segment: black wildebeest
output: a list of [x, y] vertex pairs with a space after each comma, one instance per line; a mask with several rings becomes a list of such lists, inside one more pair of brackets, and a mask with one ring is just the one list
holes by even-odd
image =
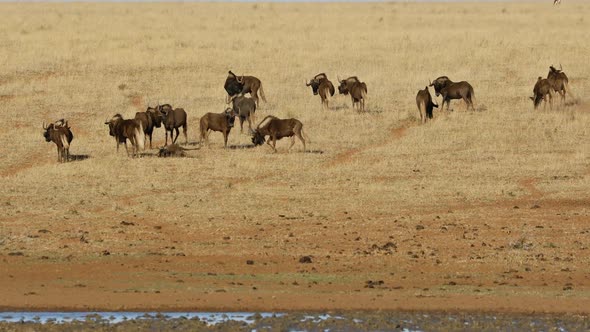
[[[183, 129], [183, 134], [185, 137], [185, 144], [188, 144], [187, 129], [187, 114], [183, 108], [178, 108], [174, 109], [168, 104], [156, 106], [156, 112], [157, 116], [161, 116], [161, 121], [164, 126], [165, 130], [165, 145], [167, 145], [168, 133], [169, 131], [170, 133], [171, 140], [174, 145], [179, 135], [179, 128], [182, 127]], [[174, 129], [176, 132], [176, 137], [174, 137]]]
[[200, 142], [206, 141], [208, 145], [210, 131], [217, 131], [222, 133], [224, 138], [224, 148], [227, 148], [227, 143], [228, 137], [232, 127], [234, 126], [235, 118], [236, 114], [232, 108], [227, 108], [224, 112], [220, 113], [207, 113], [201, 117], [200, 122], [200, 133], [201, 137]]
[[269, 136], [268, 140], [266, 140], [266, 143], [273, 148], [274, 152], [276, 152], [276, 141], [284, 137], [291, 137], [291, 144], [289, 147], [289, 151], [295, 143], [295, 136], [297, 136], [301, 141], [303, 145], [303, 153], [306, 149], [306, 143], [304, 138], [303, 125], [299, 120], [293, 118], [289, 119], [282, 119], [269, 115], [262, 120], [257, 127], [252, 136], [252, 141], [255, 146], [262, 145], [265, 141], [265, 137]]
[[566, 93], [571, 93], [569, 90], [569, 80], [566, 74], [562, 70], [561, 64], [560, 69], [556, 69], [554, 66], [550, 66], [550, 71], [548, 72], [547, 79], [552, 87], [554, 91], [558, 92], [560, 94], [562, 102], [565, 106], [566, 98]]
[[224, 86], [225, 89], [228, 94], [228, 99], [236, 95], [250, 93], [255, 102], [257, 106], [259, 106], [258, 95], [259, 90], [261, 99], [266, 102], [264, 91], [262, 87], [261, 81], [257, 78], [253, 76], [237, 76], [230, 70], [226, 79]]
[[338, 89], [340, 94], [350, 94], [352, 101], [353, 108], [355, 108], [355, 105], [359, 105], [357, 106], [358, 111], [365, 111], [365, 101], [367, 97], [367, 87], [365, 83], [360, 81], [355, 75], [344, 80], [340, 80], [338, 77], [339, 86]]
[[325, 72], [317, 75], [308, 82], [306, 82], [306, 86], [311, 86], [314, 95], [320, 95], [323, 109], [329, 109], [329, 103], [330, 97], [334, 95], [335, 89], [331, 81], [329, 81]]
[[251, 134], [252, 130], [252, 121], [255, 121], [255, 117], [256, 105], [255, 101], [251, 98], [243, 96], [242, 94], [239, 94], [230, 98], [229, 103], [232, 103], [232, 107], [235, 114], [239, 117], [241, 130], [241, 134], [243, 131], [243, 124], [246, 119], [248, 121], [249, 131]]
[[109, 134], [114, 137], [117, 143], [117, 152], [118, 152], [120, 144], [124, 144], [128, 155], [129, 155], [129, 152], [127, 144], [127, 140], [129, 140], [133, 148], [132, 155], [137, 156], [140, 150], [144, 150], [145, 138], [141, 122], [134, 119], [123, 119], [122, 115], [116, 113], [110, 120], [106, 119], [105, 124], [109, 126]]
[[48, 125], [43, 122], [43, 127], [44, 131], [43, 135], [47, 143], [48, 142], [54, 142], [57, 147], [58, 158], [58, 162], [68, 162], [69, 158], [69, 149], [73, 136], [67, 121], [62, 119]]
[[161, 115], [159, 118], [155, 108], [148, 107], [145, 112], [137, 112], [135, 116], [135, 120], [141, 122], [145, 136], [149, 137], [150, 145], [150, 149], [152, 149], [152, 136], [154, 128], [158, 128], [161, 127]]
[[416, 97], [416, 101], [422, 123], [425, 123], [427, 119], [433, 119], [433, 107], [439, 108], [437, 104], [433, 103], [430, 92], [427, 85], [424, 90], [419, 90]]
[[441, 76], [429, 84], [434, 87], [436, 96], [442, 95], [442, 99], [441, 113], [443, 110], [446, 101], [447, 106], [447, 110], [449, 110], [450, 104], [450, 100], [455, 99], [462, 99], [466, 102], [468, 110], [470, 108], [474, 111], [473, 98], [475, 98], [473, 87], [466, 81], [456, 82], [451, 81], [447, 76]]
[[547, 102], [547, 95], [550, 102], [550, 109], [553, 105], [552, 97], [553, 99], [553, 87], [549, 80], [539, 77], [534, 87], [533, 92], [533, 97], [530, 97], [534, 104], [534, 108], [537, 109], [541, 102], [544, 101], [544, 109], [546, 108]]

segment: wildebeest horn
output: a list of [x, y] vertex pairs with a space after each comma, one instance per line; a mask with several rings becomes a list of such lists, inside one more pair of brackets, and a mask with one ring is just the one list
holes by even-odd
[[47, 128], [47, 127], [45, 123], [44, 121], [43, 124], [43, 129], [46, 130]]
[[109, 118], [107, 118], [104, 123], [105, 124], [107, 125], [111, 122], [107, 119]]
[[431, 80], [429, 80], [429, 86], [433, 86], [433, 82], [432, 84]]
[[560, 71], [562, 71], [562, 65], [560, 63]]
[[343, 83], [342, 82], [339, 77], [338, 75], [337, 78], [337, 79], [339, 83]]
[[309, 82], [308, 83], [305, 79], [305, 82], [306, 86], [310, 86], [311, 85], [311, 81]]

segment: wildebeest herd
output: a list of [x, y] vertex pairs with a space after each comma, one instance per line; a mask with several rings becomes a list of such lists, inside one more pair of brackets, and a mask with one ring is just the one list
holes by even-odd
[[[222, 132], [224, 140], [224, 147], [227, 148], [228, 136], [235, 123], [235, 118], [239, 117], [241, 133], [246, 120], [252, 142], [256, 147], [266, 142], [276, 153], [276, 141], [282, 138], [291, 137], [290, 149], [294, 145], [296, 136], [302, 143], [304, 152], [306, 148], [306, 140], [302, 123], [296, 119], [280, 119], [271, 115], [267, 116], [253, 129], [252, 124], [255, 120], [255, 113], [259, 103], [259, 96], [266, 102], [261, 80], [253, 76], [235, 75], [230, 69], [224, 85], [227, 94], [226, 101], [227, 107], [222, 113], [207, 113], [200, 118], [200, 144], [208, 144], [210, 131]], [[182, 108], [173, 108], [169, 103], [152, 107], [148, 106], [145, 112], [137, 112], [134, 119], [123, 119], [122, 114], [116, 114], [104, 122], [109, 127], [109, 135], [115, 138], [117, 152], [120, 144], [124, 144], [128, 155], [137, 156], [145, 149], [145, 140], [149, 137], [149, 147], [152, 148], [152, 136], [155, 128], [165, 127], [165, 145], [160, 150], [159, 156], [184, 155], [184, 150], [194, 150], [180, 147], [176, 143], [182, 127], [186, 145], [188, 141], [187, 132], [188, 124], [186, 111]], [[475, 96], [473, 86], [466, 81], [454, 82], [445, 75], [437, 78], [417, 94], [416, 102], [422, 124], [433, 117], [433, 108], [439, 107], [432, 98], [428, 87], [433, 88], [437, 97], [442, 96], [441, 113], [446, 103], [448, 112], [451, 99], [462, 99], [466, 104], [468, 109], [475, 110], [473, 100]], [[533, 105], [536, 110], [541, 102], [549, 102], [552, 109], [554, 92], [558, 93], [565, 105], [566, 94], [570, 94], [567, 75], [563, 71], [561, 65], [559, 70], [552, 65], [546, 78], [539, 77], [533, 89]], [[61, 119], [48, 125], [43, 123], [45, 141], [56, 143], [58, 154], [58, 162], [67, 162], [69, 158], [69, 148], [74, 136], [66, 119]], [[353, 109], [364, 113], [367, 96], [367, 85], [355, 75], [342, 80], [338, 79], [338, 90], [340, 94], [351, 95]], [[311, 87], [314, 95], [320, 95], [323, 110], [329, 110], [330, 97], [334, 96], [336, 89], [325, 73], [320, 73], [304, 84]], [[168, 133], [170, 133], [171, 145], [168, 145]], [[131, 145], [131, 154], [127, 144], [128, 140]]]

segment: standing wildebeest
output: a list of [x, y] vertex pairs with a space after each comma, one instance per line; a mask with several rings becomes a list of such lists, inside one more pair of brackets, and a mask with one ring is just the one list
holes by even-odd
[[457, 82], [453, 82], [446, 76], [442, 76], [434, 80], [430, 85], [434, 87], [436, 96], [442, 95], [442, 99], [441, 113], [443, 110], [446, 101], [448, 111], [450, 107], [450, 100], [455, 99], [462, 99], [467, 103], [467, 108], [471, 107], [474, 111], [473, 100], [471, 100], [475, 97], [473, 87], [469, 83], [465, 81]]
[[[171, 140], [174, 145], [179, 135], [179, 128], [182, 127], [183, 129], [183, 134], [185, 137], [185, 144], [188, 144], [187, 131], [187, 114], [183, 108], [178, 108], [174, 109], [168, 104], [156, 106], [157, 111], [161, 115], [162, 123], [165, 129], [165, 145], [167, 145], [168, 133], [169, 131], [170, 133]], [[174, 129], [176, 132], [176, 137], [174, 137]]]
[[43, 122], [43, 128], [45, 132], [43, 133], [44, 137], [47, 142], [53, 142], [57, 145], [58, 158], [58, 162], [67, 162], [69, 159], [69, 150], [70, 144], [73, 139], [73, 135], [67, 122], [62, 119], [46, 126]]
[[422, 123], [425, 123], [427, 119], [433, 119], [433, 107], [439, 108], [437, 104], [433, 103], [430, 92], [427, 85], [424, 90], [419, 90], [416, 97], [416, 102], [419, 110], [420, 116]]
[[256, 104], [253, 98], [246, 97], [239, 93], [238, 95], [231, 97], [228, 103], [232, 103], [234, 113], [238, 116], [240, 121], [241, 133], [243, 133], [243, 123], [247, 119], [250, 133], [252, 132], [252, 126], [251, 122], [256, 120], [255, 119]]
[[110, 120], [106, 120], [105, 124], [109, 126], [109, 134], [114, 137], [117, 143], [117, 152], [118, 152], [120, 144], [124, 144], [128, 155], [129, 153], [127, 143], [127, 139], [129, 140], [133, 148], [133, 156], [137, 156], [140, 150], [144, 150], [145, 137], [143, 130], [142, 123], [134, 119], [129, 119], [125, 120], [120, 114], [115, 114]]
[[148, 107], [145, 112], [137, 112], [135, 116], [135, 120], [141, 122], [145, 136], [149, 137], [150, 145], [150, 149], [152, 149], [152, 137], [153, 131], [155, 127], [157, 128], [161, 127], [161, 115], [159, 118], [155, 108]]
[[258, 97], [258, 91], [260, 91], [260, 95], [262, 99], [266, 102], [264, 93], [261, 82], [259, 79], [253, 76], [237, 76], [230, 70], [226, 79], [224, 86], [225, 89], [228, 94], [228, 99], [236, 95], [250, 93], [255, 102], [257, 106], [259, 106]]
[[317, 75], [308, 82], [306, 82], [306, 86], [311, 86], [314, 95], [320, 94], [322, 105], [322, 109], [329, 109], [329, 101], [330, 97], [334, 95], [335, 89], [331, 81], [329, 81], [325, 73], [322, 73]]
[[367, 95], [367, 87], [365, 83], [360, 81], [355, 75], [344, 80], [337, 79], [340, 84], [338, 88], [340, 94], [350, 94], [352, 101], [353, 108], [358, 104], [358, 111], [365, 111], [365, 102]]
[[208, 145], [210, 131], [218, 131], [222, 133], [224, 137], [224, 147], [227, 148], [227, 144], [228, 136], [234, 124], [236, 114], [232, 108], [227, 108], [224, 112], [220, 113], [206, 113], [200, 120], [200, 131], [201, 137], [200, 141], [201, 143], [205, 140]]
[[559, 70], [552, 66], [549, 67], [550, 71], [548, 72], [547, 79], [552, 87], [554, 91], [558, 92], [561, 96], [561, 99], [564, 105], [566, 101], [566, 93], [571, 93], [568, 86], [569, 82], [567, 75], [562, 71], [561, 64]]
[[534, 107], [536, 110], [543, 99], [544, 103], [544, 109], [546, 108], [547, 102], [547, 95], [549, 98], [551, 109], [553, 105], [552, 97], [553, 99], [553, 87], [549, 80], [539, 77], [534, 87], [533, 92], [534, 96], [529, 98], [534, 102]]
[[[302, 141], [304, 153], [306, 149], [306, 144], [303, 137], [304, 133], [303, 132], [302, 123], [298, 120], [293, 118], [289, 119], [282, 119], [269, 115], [263, 119], [257, 127], [252, 136], [252, 141], [254, 145], [262, 145], [265, 141], [265, 137], [269, 136], [268, 140], [266, 140], [266, 143], [273, 148], [274, 152], [277, 152], [276, 147], [276, 141], [284, 137], [291, 137], [291, 145], [289, 146], [289, 150], [295, 143], [295, 135]], [[272, 146], [270, 143], [272, 140]]]

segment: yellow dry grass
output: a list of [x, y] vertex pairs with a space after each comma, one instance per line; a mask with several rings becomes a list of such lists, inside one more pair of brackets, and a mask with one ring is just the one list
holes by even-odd
[[[68, 254], [60, 249], [64, 238], [76, 238], [85, 230], [102, 240], [76, 250], [95, 253], [114, 246], [124, 246], [108, 224], [122, 220], [153, 220], [172, 229], [161, 241], [174, 242], [176, 234], [204, 234], [217, 241], [227, 234], [246, 237], [273, 223], [290, 233], [278, 215], [322, 217], [346, 230], [347, 225], [363, 228], [365, 222], [456, 207], [528, 198], [566, 200], [590, 199], [590, 109], [585, 95], [590, 87], [588, 4], [580, 2], [555, 7], [537, 3], [451, 4], [195, 4], [1, 4], [0, 97], [3, 113], [0, 207], [0, 255], [17, 250], [60, 256]], [[225, 92], [222, 85], [228, 70], [261, 78], [268, 103], [261, 102], [257, 119], [270, 115], [299, 118], [311, 140], [308, 153], [302, 153], [299, 141], [287, 154], [288, 139], [279, 141], [276, 155], [267, 147], [224, 150], [221, 133], [211, 133], [212, 147], [188, 153], [191, 158], [163, 159], [148, 157], [132, 159], [116, 149], [103, 120], [118, 112], [129, 118], [152, 102], [169, 103], [189, 112], [189, 142], [198, 141], [198, 119], [207, 112], [223, 112]], [[416, 92], [440, 75], [471, 82], [475, 90], [477, 112], [466, 112], [463, 103], [452, 101], [450, 114], [435, 113], [435, 120], [420, 126], [415, 101]], [[322, 111], [320, 100], [302, 82], [323, 71], [336, 83], [336, 77], [356, 75], [368, 84], [367, 114], [353, 112], [349, 96], [334, 96], [330, 112]], [[561, 65], [570, 78], [571, 91], [577, 96], [577, 104], [534, 111], [529, 97], [537, 76], [546, 76], [549, 64]], [[54, 145], [43, 142], [41, 123], [67, 117], [75, 137], [69, 153], [89, 158], [59, 165]], [[214, 246], [201, 242], [175, 244], [189, 255], [263, 255], [262, 245], [276, 240], [261, 237], [260, 246]], [[128, 255], [142, 255], [156, 237], [149, 232], [135, 234], [135, 247], [126, 248]], [[59, 223], [67, 231], [63, 235], [33, 240], [26, 235], [41, 229], [51, 229]], [[465, 221], [484, 219], [495, 214], [492, 207], [484, 211], [472, 210], [456, 217]], [[229, 145], [242, 146], [251, 142], [237, 130], [230, 133]], [[282, 248], [295, 256], [308, 253], [312, 248], [286, 243]], [[163, 129], [155, 130], [155, 146], [163, 144]], [[586, 273], [588, 260], [577, 261]], [[312, 229], [301, 236], [320, 236]], [[575, 212], [588, 217], [587, 208]], [[468, 270], [469, 262], [455, 262]], [[502, 243], [518, 239], [519, 233]]]

